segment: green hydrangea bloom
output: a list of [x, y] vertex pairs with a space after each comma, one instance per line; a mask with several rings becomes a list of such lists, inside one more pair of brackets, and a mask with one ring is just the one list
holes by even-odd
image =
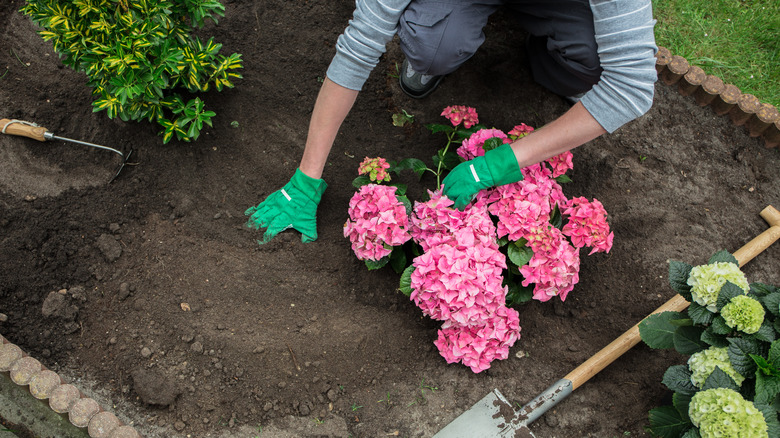
[[714, 346], [694, 354], [688, 359], [688, 367], [692, 374], [691, 381], [696, 387], [701, 388], [704, 384], [706, 380], [714, 371], [716, 366], [732, 378], [738, 386], [746, 379], [734, 369], [729, 359], [727, 347], [719, 348]]
[[744, 295], [733, 297], [721, 310], [721, 314], [729, 327], [734, 328], [748, 334], [756, 333], [760, 328], [765, 316], [765, 311], [761, 303], [754, 299]]
[[736, 264], [725, 262], [715, 262], [715, 263], [693, 267], [686, 283], [692, 287], [692, 296], [694, 301], [705, 307], [712, 312], [717, 312], [716, 306], [718, 295], [723, 285], [727, 282], [733, 283], [745, 291], [746, 295], [749, 291], [749, 284], [745, 276]]
[[725, 388], [716, 388], [698, 392], [692, 397], [689, 407], [689, 415], [693, 424], [697, 427], [702, 438], [738, 437], [743, 438], [768, 438], [768, 429], [766, 421], [762, 413], [757, 409], [751, 401], [745, 399], [736, 391]]

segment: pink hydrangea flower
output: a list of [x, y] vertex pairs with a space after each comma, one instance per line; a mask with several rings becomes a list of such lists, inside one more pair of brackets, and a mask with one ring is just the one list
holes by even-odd
[[523, 123], [519, 124], [521, 125], [517, 125], [508, 133], [511, 139], [515, 140], [525, 136], [534, 131], [534, 128], [527, 125]]
[[559, 296], [563, 302], [579, 280], [578, 274], [580, 263], [579, 250], [570, 245], [560, 232], [556, 233], [557, 229], [552, 228], [553, 232], [552, 236], [557, 239], [549, 251], [536, 250], [528, 264], [520, 267], [520, 272], [524, 279], [521, 285], [526, 286], [535, 282], [533, 298], [540, 301], [547, 301], [554, 296]]
[[462, 122], [466, 129], [470, 128], [479, 122], [477, 113], [474, 107], [459, 106], [447, 106], [440, 115], [447, 118], [452, 124], [452, 125], [457, 127]]
[[524, 180], [494, 188], [496, 195], [491, 195], [489, 199], [496, 199], [493, 203], [488, 206], [489, 212], [498, 218], [497, 232], [499, 237], [507, 236], [510, 240], [515, 241], [525, 237], [531, 230], [549, 222], [551, 214], [556, 204], [564, 205], [568, 202], [564, 195], [561, 187], [551, 176], [551, 171], [545, 167], [538, 164], [523, 168]]
[[374, 182], [383, 182], [390, 181], [391, 177], [387, 171], [391, 165], [383, 158], [378, 157], [376, 158], [372, 158], [366, 157], [359, 167], [359, 175], [368, 175], [370, 180]]
[[552, 177], [554, 178], [564, 174], [569, 170], [573, 168], [573, 154], [569, 151], [567, 151], [551, 158], [546, 161], [552, 166]]
[[597, 252], [609, 252], [613, 243], [614, 233], [610, 232], [610, 228], [606, 220], [607, 213], [602, 204], [597, 200], [589, 201], [583, 197], [572, 198], [562, 213], [568, 216], [568, 220], [562, 230], [565, 235], [569, 236], [573, 244], [578, 248], [586, 247], [591, 247], [592, 249], [589, 255]]
[[459, 156], [466, 160], [470, 160], [479, 156], [483, 156], [485, 153], [483, 146], [486, 140], [497, 137], [503, 139], [503, 143], [510, 143], [511, 141], [503, 131], [496, 129], [482, 129], [477, 131], [467, 139], [463, 141], [460, 147], [456, 151]]
[[493, 360], [503, 360], [508, 358], [510, 348], [520, 337], [519, 315], [516, 310], [502, 306], [481, 324], [464, 327], [452, 322], [445, 322], [439, 332], [438, 338], [434, 343], [448, 363], [460, 362], [469, 367], [476, 373], [489, 369]]
[[390, 254], [393, 246], [401, 245], [412, 238], [408, 231], [409, 224], [405, 206], [395, 197], [396, 187], [373, 184], [368, 184], [361, 187], [359, 191], [354, 194], [350, 201], [348, 210], [349, 218], [344, 226], [344, 236], [349, 238], [352, 244], [352, 248], [358, 259], [377, 261]]
[[439, 244], [414, 259], [413, 264], [415, 268], [411, 276], [411, 298], [424, 314], [434, 319], [443, 321], [452, 320], [463, 326], [478, 324], [505, 305], [507, 289], [502, 283], [502, 275], [506, 265], [505, 256], [496, 249], [480, 245], [459, 247], [447, 244]]

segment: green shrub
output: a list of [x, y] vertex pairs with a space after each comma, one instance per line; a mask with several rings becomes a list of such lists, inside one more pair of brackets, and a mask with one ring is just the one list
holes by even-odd
[[[651, 315], [639, 324], [641, 339], [651, 348], [674, 349], [682, 355], [690, 356], [686, 365], [671, 365], [664, 374], [662, 381], [673, 393], [672, 404], [650, 410], [648, 431], [653, 437], [674, 438], [746, 437], [780, 437], [780, 291], [778, 287], [760, 283], [747, 284], [734, 256], [722, 250], [715, 254], [707, 264], [694, 267], [679, 261], [670, 261], [669, 278], [671, 287], [692, 304], [683, 312], [664, 312]], [[706, 302], [696, 299], [696, 290], [710, 289]]]
[[233, 80], [242, 76], [235, 71], [242, 67], [241, 54], [219, 55], [221, 46], [211, 38], [205, 43], [191, 33], [203, 26], [206, 20], [224, 16], [224, 7], [218, 0], [29, 0], [21, 11], [44, 29], [38, 33], [47, 41], [52, 41], [54, 49], [61, 57], [63, 64], [88, 76], [88, 85], [93, 88], [93, 112], [105, 111], [110, 119], [155, 121], [163, 127], [163, 142], [167, 143], [175, 136], [180, 140], [188, 141], [197, 139], [204, 124], [211, 126], [212, 111], [206, 111], [200, 98], [185, 99], [181, 93], [187, 94], [233, 87]]

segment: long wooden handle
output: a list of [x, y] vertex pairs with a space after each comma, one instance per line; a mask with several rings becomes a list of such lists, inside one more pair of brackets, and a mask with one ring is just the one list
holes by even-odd
[[[623, 334], [568, 374], [563, 378], [572, 381], [573, 390], [577, 388], [587, 381], [635, 345], [641, 340], [639, 332], [639, 322]], [[760, 214], [771, 226], [733, 254], [741, 266], [745, 265], [749, 261], [780, 238], [780, 212], [771, 206], [767, 206]], [[681, 311], [688, 307], [689, 302], [679, 295], [675, 296], [651, 313], [652, 314], [668, 311]]]
[[45, 141], [44, 135], [47, 130], [45, 127], [33, 126], [21, 122], [3, 118], [4, 119], [0, 119], [0, 132], [7, 134], [32, 138], [39, 141]]

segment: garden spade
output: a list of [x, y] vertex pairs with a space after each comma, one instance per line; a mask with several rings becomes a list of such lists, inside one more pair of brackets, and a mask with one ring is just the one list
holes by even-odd
[[[435, 435], [434, 438], [531, 438], [535, 436], [527, 425], [541, 416], [576, 389], [635, 345], [640, 341], [639, 322], [623, 334], [524, 406], [517, 412], [499, 391], [495, 389]], [[769, 205], [759, 214], [771, 226], [733, 254], [741, 267], [780, 238], [780, 211]], [[676, 295], [652, 313], [683, 310], [690, 304], [682, 296]]]
[[126, 165], [131, 154], [132, 150], [126, 154], [116, 149], [73, 139], [57, 136], [47, 130], [46, 128], [30, 122], [18, 120], [0, 119], [0, 133], [28, 137], [43, 142], [49, 140], [57, 140], [69, 142], [113, 152], [117, 154], [121, 157], [122, 161], [114, 175], [109, 182], [110, 183], [115, 179]]

